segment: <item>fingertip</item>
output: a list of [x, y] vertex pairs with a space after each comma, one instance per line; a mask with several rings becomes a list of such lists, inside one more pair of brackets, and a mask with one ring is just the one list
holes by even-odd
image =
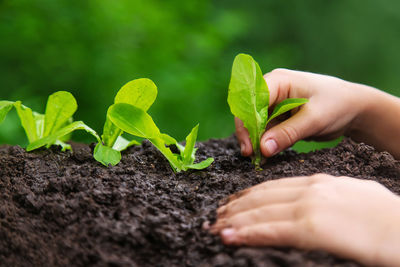
[[242, 156], [248, 157], [249, 156], [252, 154], [251, 144], [247, 144], [244, 140], [240, 145], [241, 151]]
[[231, 228], [225, 228], [227, 229], [223, 229], [220, 233], [222, 240], [225, 244], [235, 244], [237, 240], [237, 233], [235, 229]]

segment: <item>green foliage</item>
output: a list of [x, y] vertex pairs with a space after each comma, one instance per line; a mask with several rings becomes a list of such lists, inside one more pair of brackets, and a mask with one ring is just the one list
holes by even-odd
[[45, 114], [34, 112], [29, 108], [25, 106], [19, 101], [14, 102], [8, 101], [0, 101], [0, 121], [3, 120], [10, 109], [14, 106], [20, 119], [22, 126], [25, 131], [29, 144], [27, 147], [27, 152], [44, 146], [49, 147], [52, 145], [61, 145], [63, 152], [67, 149], [71, 149], [71, 146], [65, 143], [69, 139], [71, 132], [78, 130], [84, 130], [94, 136], [99, 142], [100, 139], [96, 132], [81, 121], [72, 122], [72, 117], [77, 109], [77, 104], [75, 99], [70, 92], [59, 91], [51, 95], [50, 95], [47, 102]]
[[258, 63], [250, 56], [245, 54], [240, 54], [235, 57], [232, 69], [231, 81], [229, 85], [228, 102], [233, 115], [241, 119], [244, 125], [248, 130], [254, 153], [253, 162], [258, 169], [261, 160], [260, 143], [260, 139], [265, 130], [267, 123], [276, 117], [307, 102], [307, 99], [287, 99], [276, 105], [271, 115], [268, 117], [269, 99], [269, 91]]
[[121, 159], [121, 152], [110, 147], [108, 147], [99, 142], [95, 147], [93, 155], [96, 160], [106, 166], [110, 165], [114, 166], [119, 163]]
[[14, 103], [10, 101], [0, 101], [0, 123], [4, 121], [5, 118], [8, 113], [12, 108]]
[[[108, 111], [108, 117], [117, 127], [130, 134], [147, 139], [166, 157], [174, 171], [178, 172], [190, 169], [202, 169], [208, 167], [213, 161], [212, 157], [200, 163], [194, 164], [196, 150], [194, 146], [197, 137], [198, 125], [194, 127], [186, 139], [186, 146], [184, 147], [178, 143], [177, 143], [175, 139], [165, 134], [162, 134], [152, 119], [150, 115], [145, 112], [144, 110], [129, 104], [123, 103], [118, 103], [111, 106]], [[177, 146], [181, 154], [174, 154], [167, 145], [173, 145], [173, 144]]]
[[[124, 150], [130, 146], [139, 144], [136, 140], [129, 141], [122, 137], [123, 131], [110, 121], [107, 115], [106, 120], [103, 128], [102, 141], [98, 143], [94, 152], [94, 158], [105, 166], [118, 164], [121, 158], [120, 151]], [[142, 110], [147, 111], [156, 99], [157, 95], [157, 87], [150, 79], [144, 78], [140, 78], [129, 82], [120, 89], [114, 99], [114, 103], [123, 103], [130, 104]]]
[[80, 121], [77, 121], [70, 123], [65, 126], [56, 129], [48, 135], [44, 136], [39, 139], [34, 141], [29, 144], [26, 150], [30, 151], [34, 150], [43, 146], [49, 147], [52, 145], [61, 145], [63, 151], [67, 149], [71, 149], [70, 145], [67, 144], [62, 141], [64, 136], [66, 136], [74, 131], [79, 130], [84, 130], [93, 136], [100, 142], [100, 139], [96, 132], [85, 124], [84, 122]]
[[[182, 141], [195, 120], [203, 126], [198, 137], [201, 141], [212, 137], [225, 137], [233, 133], [234, 126], [226, 101], [226, 91], [232, 59], [241, 50], [255, 57], [266, 72], [278, 67], [290, 68], [332, 75], [348, 80], [368, 84], [400, 95], [400, 58], [398, 26], [400, 22], [400, 0], [377, 1], [371, 0], [325, 1], [298, 1], [254, 0], [250, 2], [238, 0], [195, 0], [191, 1], [133, 0], [105, 1], [37, 0], [0, 1], [0, 99], [16, 100], [24, 98], [24, 105], [39, 111], [55, 88], [72, 92], [80, 106], [74, 117], [89, 122], [92, 128], [101, 133], [104, 125], [104, 118], [98, 114], [105, 114], [119, 88], [132, 77], [151, 77], [160, 88], [156, 102], [151, 109], [152, 116], [159, 128]], [[0, 127], [0, 143], [19, 144], [26, 142], [16, 114], [10, 113]], [[77, 132], [73, 138], [78, 141], [90, 141], [91, 137]], [[186, 116], [189, 105], [191, 116]]]

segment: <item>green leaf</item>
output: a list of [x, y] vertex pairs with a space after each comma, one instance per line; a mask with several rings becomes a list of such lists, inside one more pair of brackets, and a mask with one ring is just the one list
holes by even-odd
[[261, 158], [260, 147], [260, 139], [265, 129], [268, 112], [267, 112], [269, 101], [269, 93], [267, 85], [264, 79], [260, 68], [258, 64], [250, 55], [240, 54], [236, 56], [233, 64], [231, 80], [229, 85], [228, 98], [228, 103], [233, 115], [241, 119], [245, 127], [248, 129], [250, 138], [255, 155], [255, 161], [256, 165], [259, 164]]
[[165, 143], [167, 145], [175, 145], [179, 142], [175, 141], [177, 140], [167, 134], [162, 133], [160, 137]]
[[27, 136], [29, 142], [30, 144], [42, 136], [38, 136], [36, 125], [36, 121], [31, 109], [21, 104], [21, 101], [15, 101], [14, 106], [20, 119], [22, 127], [23, 127]]
[[[123, 103], [130, 104], [145, 111], [147, 111], [154, 102], [156, 98], [157, 94], [157, 88], [155, 84], [149, 79], [145, 78], [141, 78], [129, 82], [122, 87], [118, 92], [115, 98], [114, 103]], [[114, 125], [107, 116], [103, 131], [103, 136], [102, 134], [103, 141], [106, 146], [112, 147], [119, 136], [124, 132]]]
[[45, 118], [44, 114], [42, 114], [32, 111], [34, 112], [32, 112], [36, 127], [37, 136], [38, 138], [42, 138], [44, 133], [44, 118]]
[[89, 127], [81, 121], [77, 121], [64, 127], [56, 132], [52, 134], [37, 140], [29, 144], [26, 150], [29, 151], [45, 146], [49, 147], [54, 144], [56, 144], [57, 141], [64, 136], [77, 130], [84, 130], [92, 135], [96, 138], [99, 143], [101, 142], [100, 138], [94, 130]]
[[75, 99], [71, 93], [64, 91], [59, 91], [49, 96], [46, 107], [45, 116], [44, 136], [48, 136], [48, 135], [52, 134], [61, 128], [72, 116], [76, 112], [77, 108], [77, 103]]
[[99, 162], [108, 167], [110, 164], [114, 166], [119, 163], [121, 159], [121, 155], [120, 151], [114, 149], [103, 145], [102, 145], [100, 141], [96, 146], [94, 150], [94, 156], [95, 160]]
[[118, 151], [122, 151], [133, 145], [140, 145], [140, 143], [135, 140], [132, 140], [130, 141], [119, 135], [112, 148], [113, 149]]
[[282, 114], [292, 109], [302, 105], [308, 102], [308, 99], [302, 98], [298, 98], [300, 99], [286, 99], [279, 103], [274, 109], [270, 117], [267, 122], [268, 123], [273, 119]]
[[204, 169], [211, 165], [214, 161], [214, 158], [209, 158], [199, 163], [187, 165], [185, 165], [186, 170], [187, 169], [195, 169], [199, 170]]
[[186, 143], [183, 154], [183, 164], [185, 165], [189, 165], [193, 163], [195, 159], [195, 154], [196, 150], [194, 149], [197, 137], [198, 132], [199, 124], [197, 124], [186, 138]]
[[108, 111], [108, 116], [111, 121], [119, 128], [123, 131], [136, 136], [145, 138], [149, 139], [151, 138], [155, 138], [160, 136], [160, 132], [151, 117], [151, 116], [141, 109], [126, 103], [118, 103], [111, 106]]
[[136, 79], [125, 84], [118, 92], [115, 98], [114, 103], [125, 103], [130, 104], [145, 111], [147, 111], [154, 102], [157, 96], [157, 88], [153, 81], [149, 79], [145, 78]]
[[8, 113], [12, 108], [14, 104], [14, 102], [8, 101], [0, 101], [0, 123], [2, 123]]

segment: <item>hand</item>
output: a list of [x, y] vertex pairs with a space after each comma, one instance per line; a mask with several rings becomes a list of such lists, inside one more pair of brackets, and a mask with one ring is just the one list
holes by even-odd
[[375, 182], [346, 177], [334, 177], [323, 174], [305, 177], [286, 178], [263, 183], [233, 195], [228, 203], [217, 210], [218, 220], [211, 228], [211, 232], [220, 234], [224, 243], [230, 245], [271, 246], [291, 246], [304, 249], [321, 249], [343, 257], [351, 258], [368, 265], [375, 265], [400, 266], [400, 233], [399, 229], [400, 221], [400, 198], [392, 193], [383, 186]]
[[[395, 114], [400, 113], [400, 101], [376, 89], [366, 86], [345, 81], [334, 77], [311, 73], [281, 69], [277, 69], [264, 76], [270, 90], [270, 101], [269, 105], [272, 109], [276, 104], [287, 98], [308, 98], [309, 102], [292, 112], [292, 117], [282, 122], [277, 119], [273, 120], [261, 139], [261, 151], [264, 156], [269, 157], [278, 153], [302, 139], [309, 139], [319, 141], [331, 140], [344, 135], [350, 136], [356, 140], [365, 142], [374, 145], [380, 149], [389, 151], [395, 156], [400, 153], [399, 144], [400, 125]], [[250, 156], [253, 152], [248, 133], [239, 119], [235, 118], [236, 132], [243, 156]]]

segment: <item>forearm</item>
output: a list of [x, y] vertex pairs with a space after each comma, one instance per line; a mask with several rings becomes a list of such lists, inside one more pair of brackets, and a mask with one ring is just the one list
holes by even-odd
[[400, 100], [399, 98], [370, 87], [362, 85], [356, 85], [356, 90], [361, 92], [360, 96], [360, 100], [362, 107], [360, 112], [351, 125], [347, 135], [357, 141], [369, 144], [382, 151], [389, 151], [395, 158], [400, 159]]

